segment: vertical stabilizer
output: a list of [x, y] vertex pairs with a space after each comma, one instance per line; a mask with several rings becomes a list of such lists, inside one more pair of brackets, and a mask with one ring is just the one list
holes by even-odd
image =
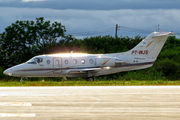
[[154, 32], [149, 35], [136, 46], [132, 49], [129, 51], [124, 53], [124, 55], [134, 56], [141, 57], [145, 57], [151, 59], [156, 59], [165, 43], [169, 35], [171, 35], [175, 33], [168, 32], [164, 33], [163, 31], [163, 33], [159, 32]]

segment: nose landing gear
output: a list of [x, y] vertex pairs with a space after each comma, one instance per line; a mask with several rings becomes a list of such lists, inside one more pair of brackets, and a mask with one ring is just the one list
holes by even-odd
[[21, 82], [25, 81], [22, 79], [25, 78], [27, 80], [29, 78], [25, 77], [21, 77], [20, 82]]

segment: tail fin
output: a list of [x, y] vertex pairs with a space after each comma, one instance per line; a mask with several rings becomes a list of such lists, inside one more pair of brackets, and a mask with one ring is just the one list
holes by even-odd
[[132, 49], [129, 51], [124, 53], [124, 55], [136, 56], [141, 57], [145, 57], [151, 59], [156, 59], [165, 43], [169, 35], [175, 34], [171, 32], [165, 33], [158, 32], [154, 32], [149, 35], [136, 46]]

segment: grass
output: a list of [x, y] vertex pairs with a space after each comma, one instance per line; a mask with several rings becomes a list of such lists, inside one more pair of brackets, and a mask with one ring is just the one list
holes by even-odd
[[74, 80], [64, 81], [62, 80], [58, 81], [46, 80], [38, 79], [38, 81], [34, 81], [26, 80], [22, 82], [20, 82], [16, 79], [17, 80], [11, 79], [13, 80], [1, 80], [0, 85], [0, 87], [8, 87], [25, 86], [165, 86], [176, 85], [180, 85], [180, 81], [176, 80], [177, 81], [159, 80], [146, 81], [132, 80], [127, 81], [123, 80], [96, 80], [92, 82], [88, 82], [88, 81], [82, 79], [78, 80]]

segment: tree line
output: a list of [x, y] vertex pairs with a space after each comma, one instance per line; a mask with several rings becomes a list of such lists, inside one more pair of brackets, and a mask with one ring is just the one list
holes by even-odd
[[[24, 62], [37, 55], [45, 54], [64, 53], [68, 53], [73, 50], [76, 53], [102, 54], [107, 53], [115, 53], [127, 51], [131, 49], [139, 43], [144, 38], [140, 36], [136, 36], [132, 38], [126, 37], [119, 37], [115, 38], [115, 37], [109, 35], [105, 36], [100, 36], [92, 37], [81, 39], [77, 39], [70, 35], [65, 35], [66, 30], [65, 26], [60, 23], [56, 22], [51, 23], [50, 21], [45, 21], [43, 17], [39, 17], [34, 21], [21, 21], [17, 20], [16, 22], [5, 28], [5, 32], [3, 32], [0, 36], [0, 69], [2, 71], [7, 68]], [[103, 76], [97, 77], [99, 79], [113, 80], [114, 79], [122, 80], [124, 79], [129, 80], [133, 79], [138, 80], [179, 80], [180, 78], [180, 61], [179, 63], [180, 58], [179, 53], [180, 55], [180, 40], [174, 36], [169, 36], [168, 39], [158, 57], [153, 67], [147, 69], [134, 71], [124, 72]], [[5, 77], [2, 74], [1, 77]]]

